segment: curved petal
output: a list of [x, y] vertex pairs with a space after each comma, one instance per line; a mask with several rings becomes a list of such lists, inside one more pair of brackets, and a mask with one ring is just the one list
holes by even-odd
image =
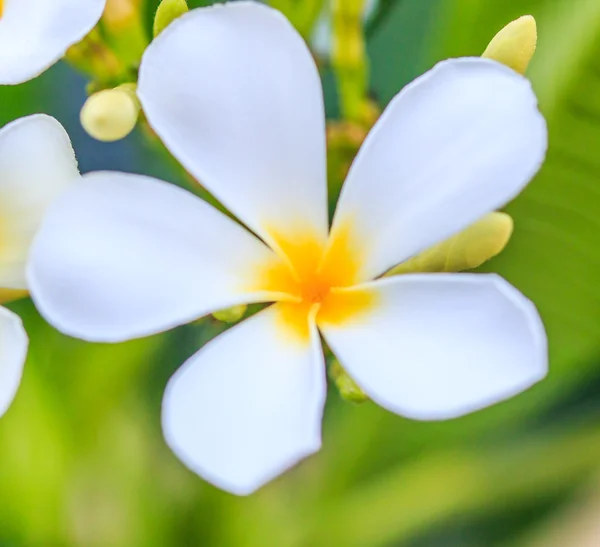
[[39, 310], [52, 324], [65, 333], [89, 340], [112, 342], [139, 337], [169, 329], [216, 310], [238, 304], [273, 299], [271, 294], [251, 291], [249, 278], [253, 264], [266, 262], [274, 255], [265, 245], [241, 227], [195, 196], [170, 184], [146, 177], [121, 173], [104, 172], [87, 175], [52, 205], [33, 244], [28, 267], [28, 278], [31, 294]]
[[64, 55], [68, 47], [80, 41], [91, 30], [101, 17], [107, 0], [3, 0], [4, 9], [0, 18], [0, 84], [18, 84], [33, 78], [48, 68]]
[[501, 64], [487, 60], [466, 58], [443, 62], [401, 91], [389, 105], [359, 151], [343, 189], [333, 223], [333, 234], [348, 231], [348, 225], [352, 226], [353, 244], [363, 256], [362, 280], [371, 279], [419, 252], [449, 237], [515, 197], [533, 177], [542, 164], [547, 146], [547, 131], [545, 122], [537, 108], [537, 102], [528, 80]]
[[302, 459], [321, 448], [321, 420], [326, 391], [323, 357], [319, 338], [313, 321], [311, 338], [303, 343], [287, 337], [281, 326], [280, 310], [276, 304], [231, 329], [211, 342], [190, 359], [170, 380], [163, 401], [163, 429], [167, 442], [179, 458], [191, 469], [218, 487], [239, 495], [251, 493]]
[[355, 289], [374, 293], [381, 304], [372, 311], [341, 325], [319, 325], [328, 344], [351, 376], [372, 399], [392, 412], [420, 420], [440, 420], [459, 416], [499, 402], [521, 392], [543, 378], [547, 372], [547, 347], [544, 327], [534, 305], [503, 279], [495, 275], [471, 274], [423, 274], [400, 276], [370, 283]]
[[149, 122], [178, 160], [241, 220], [268, 242], [273, 243], [273, 231], [288, 238], [300, 230], [313, 229], [324, 241], [327, 231], [325, 141], [325, 120], [321, 85], [317, 69], [309, 51], [299, 34], [279, 12], [254, 2], [235, 3], [194, 10], [173, 23], [147, 49], [141, 65], [138, 93]]
[[17, 391], [21, 380], [23, 368], [26, 359], [28, 344], [28, 339], [21, 320], [18, 316], [4, 307], [0, 307], [0, 416], [4, 415], [15, 397]]
[[0, 133], [0, 287], [11, 289], [26, 289], [25, 265], [32, 240], [49, 205], [67, 188], [80, 177], [74, 152], [67, 134], [59, 122], [52, 117], [40, 114], [22, 118], [5, 126]]

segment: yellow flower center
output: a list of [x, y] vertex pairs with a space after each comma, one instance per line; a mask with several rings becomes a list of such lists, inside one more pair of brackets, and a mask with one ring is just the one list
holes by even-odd
[[347, 290], [359, 281], [360, 252], [351, 245], [350, 229], [341, 229], [328, 245], [321, 243], [318, 237], [312, 236], [309, 231], [299, 231], [297, 237], [284, 237], [270, 230], [271, 237], [276, 244], [279, 257], [269, 264], [259, 266], [256, 287], [261, 290], [284, 294], [287, 298], [278, 304], [281, 317], [281, 324], [285, 331], [304, 341], [309, 338], [309, 316], [314, 313], [320, 324], [340, 324], [371, 308], [374, 298], [371, 293], [357, 289]]
[[0, 0], [0, 17], [2, 17], [3, 13], [3, 0]]

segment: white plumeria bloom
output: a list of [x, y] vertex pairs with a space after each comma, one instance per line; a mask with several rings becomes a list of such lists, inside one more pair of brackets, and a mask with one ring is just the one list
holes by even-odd
[[55, 203], [35, 240], [28, 274], [33, 296], [41, 312], [62, 331], [92, 341], [120, 341], [163, 331], [214, 311], [241, 303], [274, 302], [271, 306], [227, 331], [190, 358], [170, 381], [163, 402], [163, 427], [168, 444], [190, 468], [220, 487], [238, 494], [248, 494], [320, 447], [326, 383], [320, 333], [352, 377], [372, 399], [393, 412], [416, 419], [435, 420], [459, 416], [515, 395], [544, 377], [548, 368], [544, 328], [533, 304], [497, 275], [419, 274], [377, 279], [389, 268], [457, 232], [516, 196], [542, 165], [548, 135], [528, 80], [494, 61], [467, 58], [444, 62], [400, 92], [388, 107], [359, 152], [344, 187], [332, 225], [328, 229], [324, 105], [318, 70], [303, 40], [279, 12], [251, 2], [194, 10], [172, 24], [148, 49], [142, 62], [138, 92], [150, 123], [180, 162], [238, 217], [254, 234], [186, 191], [146, 177], [115, 173], [92, 173]]
[[93, 28], [100, 18], [107, 0], [0, 0], [0, 84], [19, 84], [38, 76], [62, 57], [70, 46], [80, 41]]
[[[53, 118], [43, 115], [35, 115], [10, 123], [0, 131], [0, 301], [4, 302], [27, 294], [25, 271], [26, 262], [33, 237], [49, 204], [71, 183], [79, 178], [75, 156], [68, 137], [61, 125]], [[13, 399], [19, 386], [28, 346], [28, 340], [20, 318], [4, 307], [0, 307], [0, 416], [5, 413]]]

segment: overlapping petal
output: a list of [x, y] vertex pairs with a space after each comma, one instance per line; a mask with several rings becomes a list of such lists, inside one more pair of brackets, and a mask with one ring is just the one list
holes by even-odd
[[318, 72], [309, 50], [296, 30], [279, 12], [258, 3], [240, 2], [193, 11], [177, 20], [152, 43], [145, 53], [141, 66], [138, 93], [150, 123], [171, 151], [191, 173], [245, 223], [268, 242], [273, 242], [273, 232], [287, 236], [310, 230], [323, 240], [327, 234], [325, 123], [321, 84]]
[[64, 332], [84, 339], [100, 341], [119, 341], [156, 333], [190, 321], [212, 311], [238, 304], [273, 299], [273, 295], [251, 291], [251, 274], [256, 264], [266, 264], [274, 255], [265, 245], [240, 226], [195, 196], [172, 185], [146, 177], [121, 173], [100, 172], [87, 175], [52, 205], [33, 244], [28, 267], [28, 281], [32, 296], [39, 310], [51, 323]]
[[26, 289], [25, 265], [32, 239], [40, 224], [48, 206], [67, 188], [79, 179], [76, 159], [68, 136], [60, 123], [53, 118], [45, 115], [33, 115], [8, 124], [0, 132], [0, 286], [4, 289]]
[[363, 254], [362, 280], [367, 280], [464, 228], [516, 196], [537, 172], [544, 158], [547, 145], [547, 130], [529, 81], [507, 67], [489, 60], [467, 58], [444, 61], [401, 91], [387, 108], [359, 151], [343, 188], [333, 224], [333, 234], [352, 225], [353, 245]]
[[78, 42], [91, 30], [101, 17], [106, 0], [3, 0], [3, 9], [0, 18], [0, 84], [18, 84], [35, 77], [53, 64], [63, 56], [68, 47]]
[[7, 411], [14, 398], [20, 383], [24, 364], [26, 359], [28, 343], [28, 339], [22, 324], [21, 320], [17, 315], [3, 307], [0, 307], [0, 417]]
[[477, 410], [508, 398], [526, 389], [544, 377], [547, 372], [547, 347], [543, 324], [533, 304], [503, 279], [494, 275], [458, 274], [419, 274], [400, 276], [366, 284], [363, 289], [375, 294], [380, 304], [369, 313], [358, 316], [342, 325], [319, 325], [327, 342], [346, 370], [374, 401], [393, 412], [416, 419], [435, 420], [451, 418]]
[[326, 388], [322, 350], [315, 326], [311, 324], [311, 337], [305, 344], [289, 338], [282, 327], [278, 305], [274, 305], [231, 329], [211, 342], [188, 361], [170, 380], [163, 402], [163, 429], [168, 444], [187, 466], [220, 488], [242, 495], [249, 494], [303, 458], [319, 449], [321, 442], [321, 420]]

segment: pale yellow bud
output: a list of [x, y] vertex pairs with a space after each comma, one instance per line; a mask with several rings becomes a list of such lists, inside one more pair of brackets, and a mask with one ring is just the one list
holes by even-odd
[[100, 141], [111, 142], [125, 138], [135, 128], [140, 110], [140, 105], [135, 92], [134, 86], [125, 84], [114, 89], [100, 91], [90, 96], [82, 108], [80, 116], [81, 123], [88, 134]]
[[456, 272], [476, 268], [502, 251], [508, 243], [513, 231], [513, 221], [507, 213], [494, 212], [487, 215], [461, 232], [441, 243], [436, 245], [392, 269], [387, 275], [423, 272]]
[[162, 0], [157, 10], [154, 21], [153, 32], [154, 36], [156, 37], [176, 19], [189, 11], [188, 5], [186, 0]]
[[218, 320], [223, 322], [230, 323], [235, 323], [239, 321], [244, 315], [247, 309], [247, 305], [238, 305], [222, 310], [213, 313], [213, 317]]
[[492, 40], [481, 57], [495, 60], [508, 66], [519, 73], [524, 74], [535, 52], [537, 43], [537, 32], [536, 23], [534, 17], [530, 15], [526, 15], [510, 23], [501, 30]]

